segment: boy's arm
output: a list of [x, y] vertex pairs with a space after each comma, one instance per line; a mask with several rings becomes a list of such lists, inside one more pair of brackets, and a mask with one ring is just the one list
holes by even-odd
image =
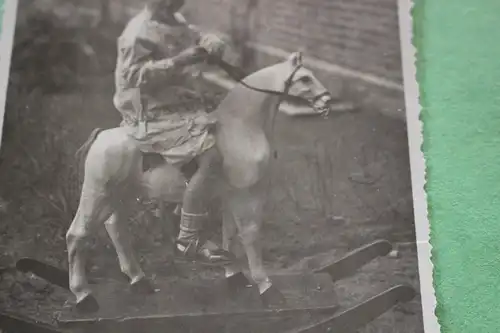
[[180, 12], [176, 12], [174, 15], [176, 19], [179, 23], [183, 25], [191, 32], [194, 37], [194, 40], [199, 40], [201, 36], [201, 31], [199, 31], [197, 27], [191, 24], [188, 23], [186, 19]]
[[176, 75], [185, 67], [194, 64], [202, 62], [206, 59], [207, 53], [200, 47], [191, 47], [181, 52], [175, 56], [154, 61], [152, 56], [157, 49], [157, 45], [149, 41], [142, 39], [136, 39], [132, 44], [124, 46], [120, 50], [123, 59], [122, 68], [122, 73], [129, 86], [138, 88], [140, 87], [160, 84]]
[[200, 30], [194, 25], [190, 24], [186, 19], [180, 12], [176, 12], [174, 15], [178, 22], [186, 27], [191, 34], [193, 39], [195, 43], [202, 47], [212, 56], [218, 57], [222, 57], [222, 55], [226, 46], [225, 44], [219, 37], [212, 33], [205, 33]]

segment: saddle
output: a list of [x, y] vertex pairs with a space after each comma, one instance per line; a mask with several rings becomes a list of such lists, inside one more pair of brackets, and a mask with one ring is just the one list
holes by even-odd
[[[150, 170], [161, 165], [165, 162], [161, 155], [157, 153], [143, 153], [143, 163], [142, 168], [143, 172]], [[191, 178], [197, 170], [198, 166], [197, 161], [193, 160], [186, 164], [181, 167], [181, 171], [186, 179], [191, 179]]]

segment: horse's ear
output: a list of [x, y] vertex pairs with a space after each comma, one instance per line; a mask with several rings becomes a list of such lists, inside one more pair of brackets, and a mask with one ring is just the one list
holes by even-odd
[[294, 67], [302, 65], [302, 53], [301, 51], [297, 51], [299, 52], [292, 53], [289, 58], [289, 60]]

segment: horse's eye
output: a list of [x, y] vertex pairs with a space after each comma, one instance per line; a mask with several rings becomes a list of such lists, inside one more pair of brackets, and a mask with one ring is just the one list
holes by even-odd
[[306, 84], [312, 82], [312, 79], [308, 76], [304, 76], [300, 78], [300, 80], [301, 82]]

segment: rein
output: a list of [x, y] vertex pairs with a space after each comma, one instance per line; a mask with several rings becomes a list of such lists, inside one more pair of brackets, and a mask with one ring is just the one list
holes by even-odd
[[[281, 98], [280, 104], [285, 98], [287, 99], [299, 101], [309, 103], [306, 99], [297, 96], [291, 95], [288, 93], [291, 87], [293, 78], [296, 73], [302, 66], [302, 65], [297, 66], [292, 73], [285, 83], [285, 87], [284, 91], [277, 91], [259, 88], [249, 85], [242, 80], [247, 76], [240, 68], [239, 68], [232, 65], [221, 59], [217, 58], [215, 59], [211, 59], [211, 63], [212, 63], [218, 66], [222, 69], [234, 80], [251, 90], [263, 93], [275, 95], [279, 95]], [[313, 103], [319, 99], [323, 97], [323, 95], [319, 95], [312, 101]]]
[[259, 92], [275, 95], [279, 95], [285, 97], [289, 97], [298, 98], [297, 96], [293, 96], [288, 94], [289, 89], [291, 85], [293, 78], [295, 74], [302, 66], [302, 65], [297, 66], [289, 77], [285, 83], [285, 91], [277, 91], [266, 89], [259, 88], [251, 86], [244, 82], [243, 80], [247, 75], [243, 73], [241, 69], [232, 65], [221, 59], [214, 59], [213, 62], [226, 72], [231, 78], [244, 86], [249, 89]]

